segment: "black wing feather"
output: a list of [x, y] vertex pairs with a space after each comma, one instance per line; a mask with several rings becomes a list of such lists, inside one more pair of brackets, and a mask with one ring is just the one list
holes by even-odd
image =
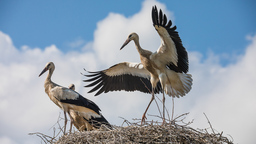
[[98, 75], [98, 72], [87, 72], [90, 73], [94, 73], [96, 74], [84, 75], [83, 73], [84, 76], [91, 77]]
[[84, 82], [88, 82], [96, 80], [100, 78], [101, 76], [97, 74], [95, 77], [87, 80], [83, 80]]
[[165, 14], [164, 13], [164, 18], [163, 25], [166, 25], [167, 21], [167, 18]]
[[161, 9], [160, 8], [159, 17], [159, 25], [162, 25], [163, 19], [162, 20], [163, 14]]
[[85, 86], [85, 87], [89, 87], [93, 86], [97, 84], [101, 81], [102, 81], [102, 78], [99, 76], [101, 75], [98, 76], [88, 80], [84, 80], [84, 82], [87, 82], [94, 81], [94, 82], [90, 84]]
[[152, 9], [152, 18], [153, 24], [158, 23], [158, 20], [157, 9], [155, 8], [156, 9]]
[[[96, 85], [93, 89], [88, 92], [89, 93], [91, 93], [97, 90], [102, 87], [103, 83], [102, 81], [99, 81], [98, 85]], [[88, 87], [88, 86], [87, 85], [87, 87]]]

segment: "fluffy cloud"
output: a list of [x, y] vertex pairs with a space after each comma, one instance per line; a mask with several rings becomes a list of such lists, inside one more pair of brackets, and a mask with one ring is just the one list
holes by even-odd
[[[54, 45], [52, 45], [43, 49], [24, 46], [20, 49], [16, 48], [7, 34], [0, 32], [0, 100], [0, 113], [1, 117], [0, 122], [0, 142], [13, 143], [38, 143], [38, 138], [32, 136], [28, 136], [28, 133], [38, 131], [50, 135], [53, 133], [51, 128], [56, 122], [61, 111], [48, 97], [44, 91], [43, 85], [46, 74], [38, 78], [39, 74], [47, 62], [52, 61], [56, 64], [56, 68], [52, 78], [54, 82], [64, 86], [74, 83], [78, 92], [97, 103], [102, 110], [103, 115], [113, 124], [117, 125], [121, 125], [123, 121], [119, 116], [130, 120], [141, 117], [150, 99], [151, 95], [138, 92], [112, 92], [95, 97], [91, 94], [87, 94], [88, 89], [84, 88], [83, 77], [79, 72], [84, 72], [83, 67], [91, 71], [104, 69], [122, 61], [139, 62], [139, 55], [136, 50], [133, 43], [128, 44], [121, 52], [119, 49], [131, 31], [136, 32], [140, 35], [140, 42], [142, 47], [149, 50], [154, 51], [159, 47], [160, 39], [152, 25], [150, 13], [152, 5], [156, 5], [166, 13], [169, 19], [174, 19], [173, 15], [163, 4], [153, 1], [145, 1], [140, 11], [136, 14], [128, 18], [116, 13], [111, 13], [104, 19], [98, 23], [94, 35], [94, 40], [86, 44], [82, 49], [84, 52], [71, 51], [64, 53]], [[256, 98], [254, 93], [256, 68], [253, 63], [256, 59], [254, 55], [256, 52], [256, 36], [250, 37], [251, 44], [247, 46], [244, 54], [238, 56], [234, 56], [237, 61], [231, 64], [223, 66], [219, 63], [221, 56], [211, 54], [204, 60], [199, 52], [189, 52], [190, 64], [190, 72], [193, 76], [194, 81], [192, 90], [187, 96], [179, 99], [175, 99], [175, 116], [189, 112], [188, 120], [194, 119], [193, 127], [204, 128], [209, 127], [206, 119], [202, 113], [205, 112], [216, 130], [223, 131], [225, 135], [229, 134], [233, 136], [235, 142], [244, 143], [252, 143], [256, 127], [255, 104]], [[149, 114], [158, 114], [155, 102], [149, 109]], [[167, 97], [166, 101], [169, 112], [172, 106], [171, 102], [171, 98]], [[157, 119], [148, 115], [148, 119]], [[245, 136], [241, 131], [247, 133]], [[158, 95], [161, 99], [162, 95]]]
[[[256, 120], [256, 116], [254, 113], [256, 106], [255, 104], [256, 100], [254, 90], [256, 83], [256, 67], [254, 66], [254, 62], [256, 59], [254, 55], [256, 51], [256, 36], [250, 38], [251, 43], [246, 49], [245, 54], [237, 56], [237, 63], [230, 64], [225, 67], [220, 66], [218, 63], [203, 63], [199, 66], [193, 67], [193, 61], [192, 65], [194, 77], [195, 81], [199, 77], [199, 81], [195, 83], [191, 96], [197, 97], [194, 105], [191, 110], [191, 117], [195, 118], [197, 122], [196, 126], [202, 125], [203, 122], [206, 127], [207, 124], [204, 118], [199, 116], [204, 112], [206, 113], [217, 130], [225, 132], [233, 136], [236, 142], [245, 143], [253, 143], [253, 135], [256, 131], [256, 126], [254, 123]], [[246, 135], [241, 133], [245, 131]]]

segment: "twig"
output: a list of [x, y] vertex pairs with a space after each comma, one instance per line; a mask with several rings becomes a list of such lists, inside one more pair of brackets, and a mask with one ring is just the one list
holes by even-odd
[[35, 135], [41, 138], [41, 140], [43, 140], [45, 144], [49, 143], [53, 143], [55, 139], [56, 142], [55, 138], [52, 137], [39, 132], [34, 132], [36, 133], [29, 133], [29, 135]]
[[181, 117], [189, 114], [189, 112], [182, 114], [173, 119], [173, 121], [175, 121], [179, 118]]
[[205, 116], [208, 122], [213, 133], [215, 134], [215, 133], [211, 124], [208, 118], [205, 113], [203, 113]]
[[220, 141], [223, 133], [223, 132], [224, 131], [222, 131], [219, 137], [219, 139]]
[[[49, 136], [39, 132], [31, 133], [28, 134], [30, 135], [34, 135], [38, 136], [45, 144], [51, 143], [49, 144], [54, 143], [57, 141], [57, 137], [59, 136], [62, 131], [63, 134], [63, 130], [59, 122], [64, 119], [60, 117], [61, 113], [60, 112], [57, 120], [57, 122], [48, 130], [53, 129], [53, 136]], [[56, 130], [55, 126], [57, 125], [59, 129], [59, 131], [57, 133], [56, 135]]]
[[[162, 119], [163, 119], [163, 117], [156, 115], [147, 114], [150, 116], [156, 117]], [[169, 121], [168, 119], [167, 121]]]
[[129, 122], [129, 121], [122, 117], [118, 117], [120, 118], [124, 120], [124, 121], [121, 126], [123, 126], [123, 125], [125, 122], [128, 126], [132, 124]]

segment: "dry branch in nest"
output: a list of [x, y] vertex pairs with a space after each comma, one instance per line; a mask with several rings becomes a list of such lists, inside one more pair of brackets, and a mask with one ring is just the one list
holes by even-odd
[[[45, 144], [49, 144], [56, 143], [56, 142], [61, 135], [63, 133], [64, 133], [63, 127], [61, 127], [60, 122], [61, 121], [64, 119], [60, 117], [60, 113], [59, 112], [59, 116], [57, 120], [57, 122], [49, 129], [53, 129], [53, 135], [51, 136], [44, 134], [40, 132], [29, 133], [29, 135], [35, 135], [39, 137]], [[57, 131], [56, 129], [55, 125], [56, 126], [58, 127]]]
[[[223, 132], [219, 133], [214, 130], [208, 118], [204, 112], [204, 114], [208, 122], [210, 127], [206, 129], [194, 129], [188, 126], [194, 121], [184, 122], [184, 120], [189, 113], [185, 113], [174, 118], [170, 119], [169, 113], [168, 115], [169, 119], [165, 119], [166, 123], [162, 125], [162, 122], [152, 121], [146, 121], [144, 125], [141, 125], [141, 119], [135, 119], [133, 123], [123, 118], [124, 120], [122, 126], [113, 126], [113, 130], [109, 129], [103, 125], [99, 130], [81, 132], [77, 131], [73, 133], [67, 135], [59, 136], [63, 133], [63, 129], [60, 125], [61, 118], [59, 117], [57, 122], [53, 127], [53, 136], [49, 136], [39, 132], [34, 133], [30, 133], [30, 135], [35, 135], [41, 138], [42, 142], [46, 144], [56, 143], [59, 144], [71, 144], [97, 143], [174, 143], [195, 144], [199, 143], [206, 144], [204, 143], [225, 144], [232, 144], [233, 142], [228, 138], [223, 136]], [[161, 116], [151, 115], [158, 118], [163, 119]], [[207, 132], [209, 128], [212, 133]], [[59, 127], [56, 130], [55, 126]]]
[[[152, 121], [147, 121], [143, 126], [139, 125], [140, 121], [135, 123], [132, 123], [126, 120], [123, 121], [129, 126], [124, 127], [122, 126], [113, 126], [115, 130], [107, 130], [103, 128], [94, 131], [78, 132], [72, 133], [68, 135], [63, 136], [55, 143], [62, 144], [85, 143], [184, 143], [188, 143], [192, 144], [196, 143], [212, 143], [219, 144], [225, 143], [229, 144], [234, 143], [226, 137], [222, 136], [223, 133], [217, 133], [212, 129], [213, 133], [208, 133], [207, 129], [201, 130], [196, 130], [188, 126], [192, 122], [184, 123], [183, 121], [184, 117], [187, 113], [176, 118], [172, 121], [168, 121], [168, 122], [162, 125], [161, 123]], [[180, 122], [181, 124], [176, 124]]]

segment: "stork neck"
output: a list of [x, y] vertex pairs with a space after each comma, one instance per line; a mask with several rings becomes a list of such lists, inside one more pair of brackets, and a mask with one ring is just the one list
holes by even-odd
[[46, 83], [49, 84], [47, 83], [52, 83], [51, 79], [52, 73], [53, 75], [53, 70], [50, 69], [45, 81], [45, 85]]
[[53, 88], [54, 83], [51, 81], [51, 77], [53, 72], [52, 70], [49, 70], [49, 72], [47, 76], [44, 84], [45, 90], [45, 91], [48, 95], [49, 96], [50, 89]]
[[134, 39], [134, 41], [136, 48], [140, 54], [145, 50], [141, 48], [140, 44], [138, 39]]
[[53, 71], [50, 69], [46, 79], [49, 80], [51, 80], [51, 78]]

